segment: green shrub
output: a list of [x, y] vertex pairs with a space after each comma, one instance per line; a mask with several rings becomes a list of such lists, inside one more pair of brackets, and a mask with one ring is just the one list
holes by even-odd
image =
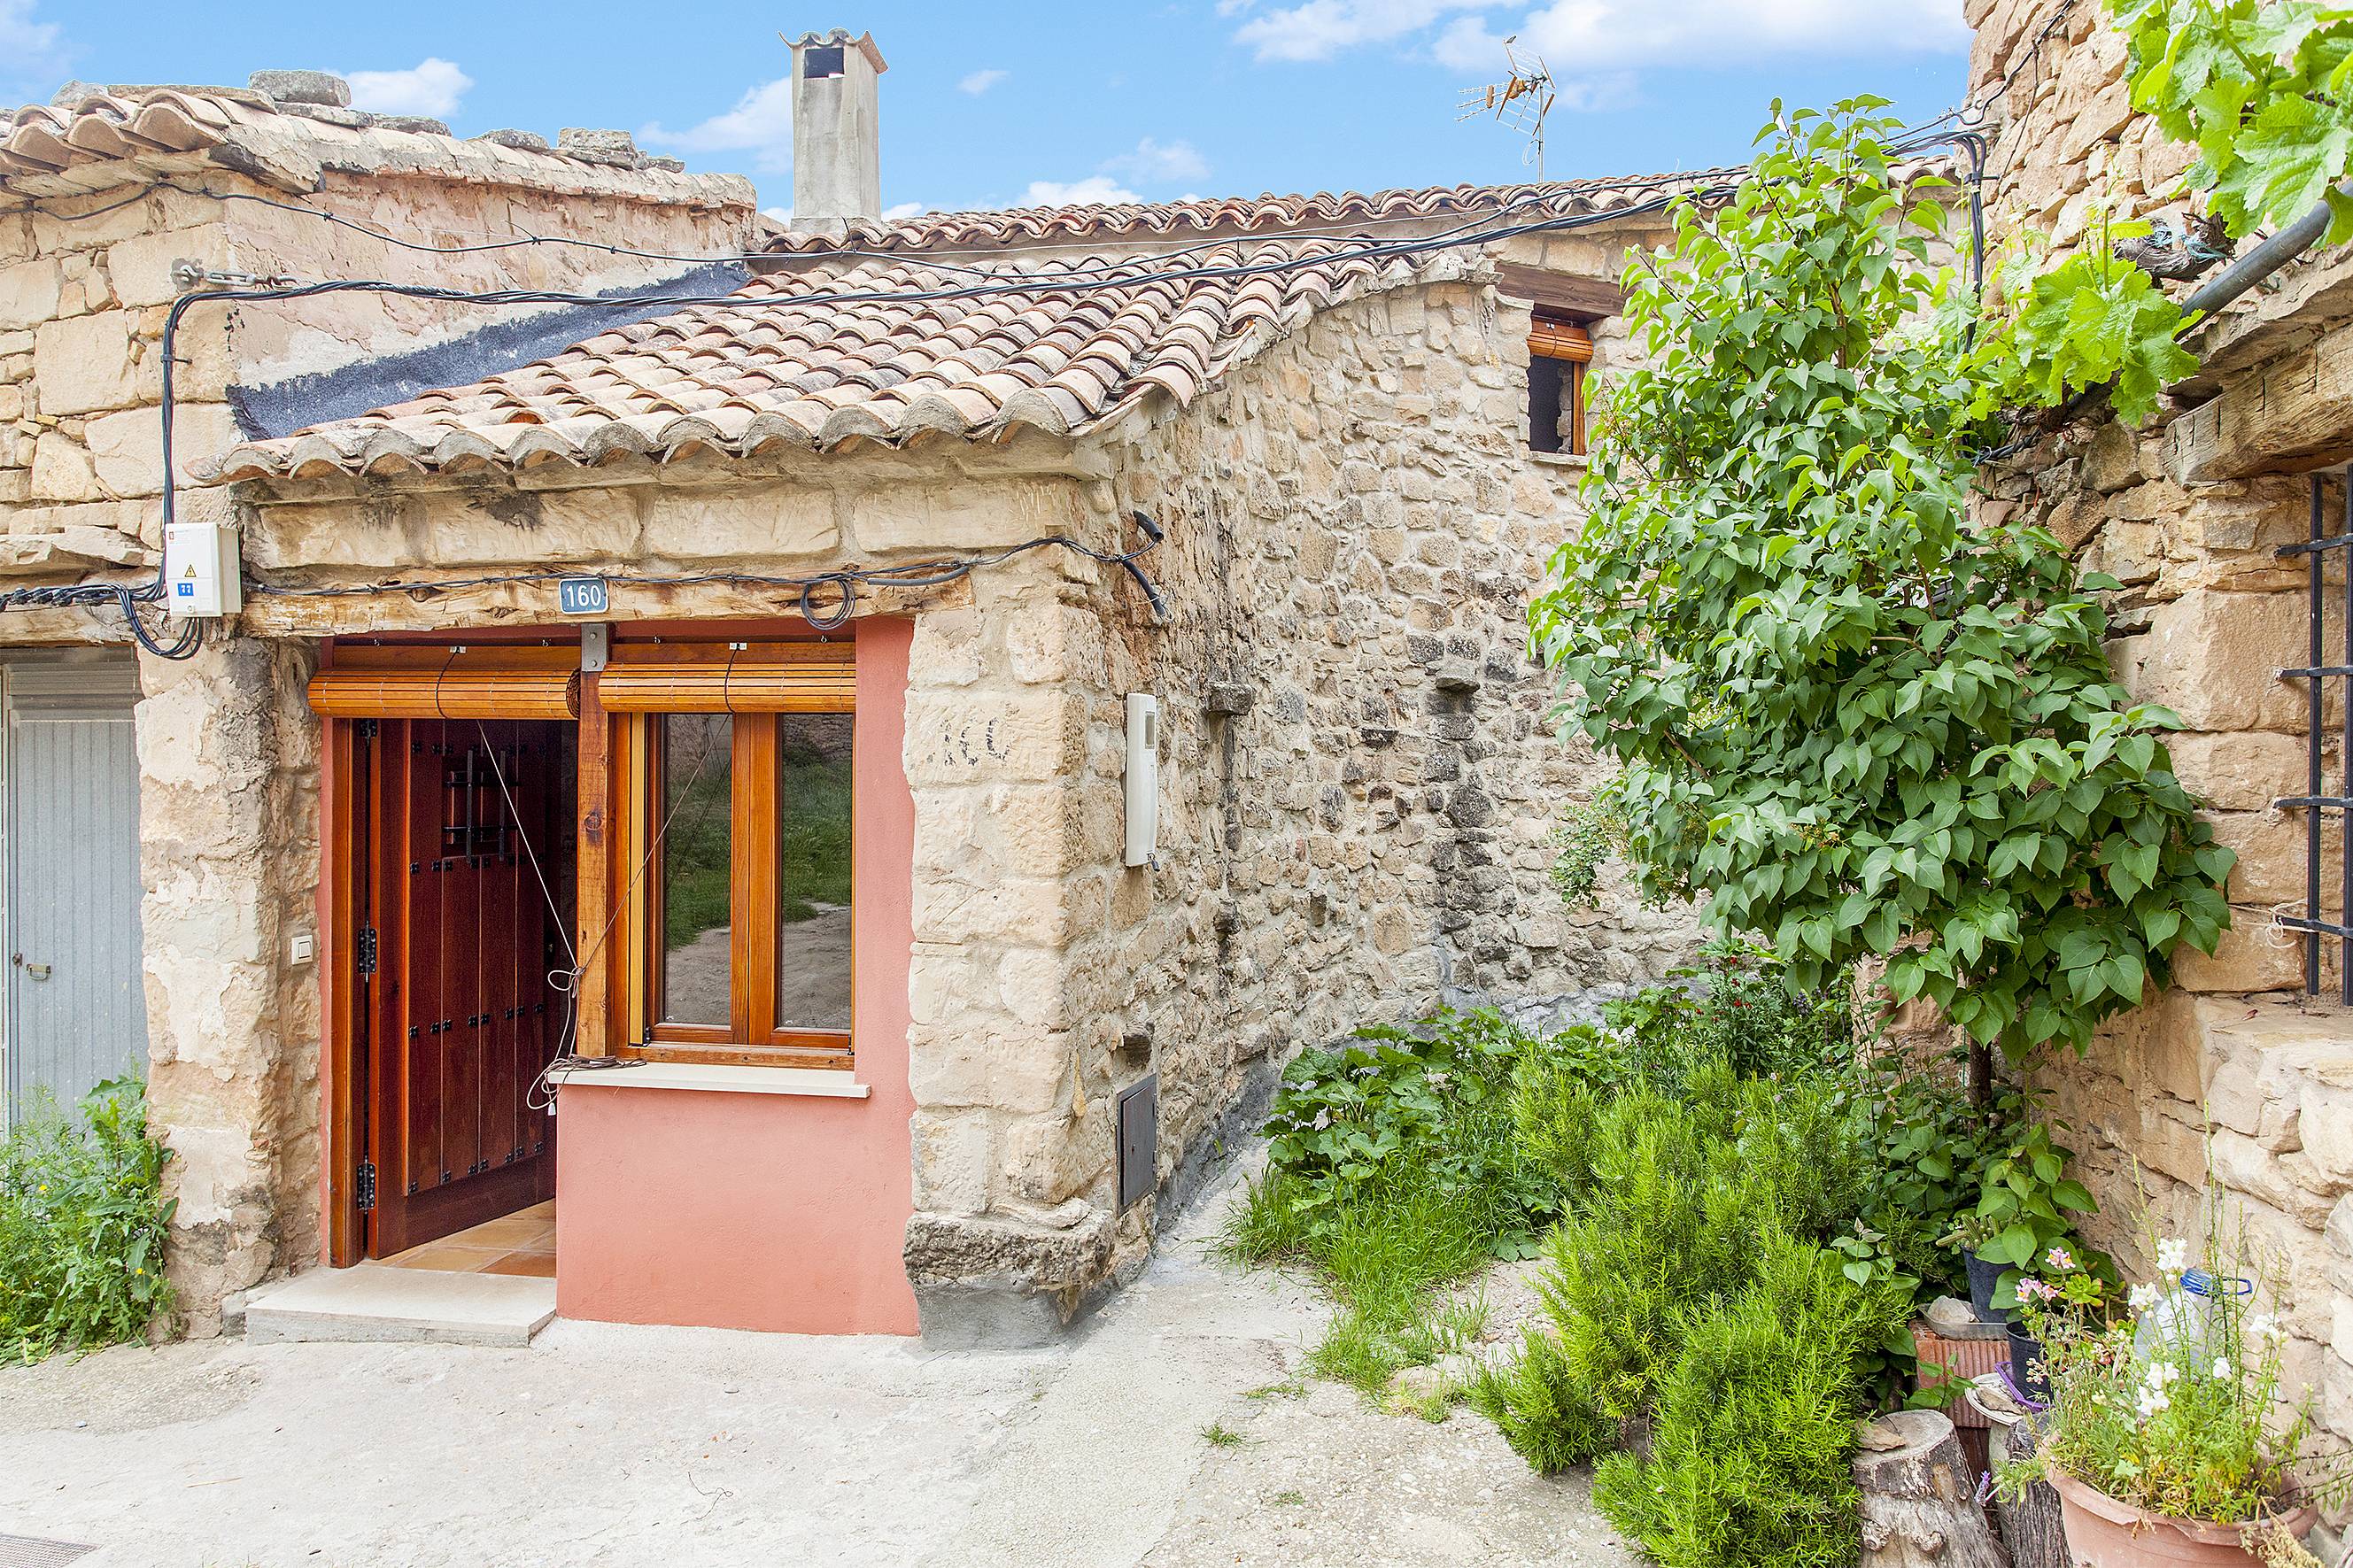
[[1591, 1127], [1591, 1184], [1547, 1246], [1550, 1267], [1536, 1283], [1552, 1331], [1527, 1335], [1517, 1363], [1482, 1383], [1480, 1401], [1517, 1451], [1542, 1468], [1579, 1461], [1609, 1444], [1618, 1429], [1647, 1409], [1659, 1375], [1676, 1352], [1678, 1325], [1690, 1303], [1740, 1288], [1749, 1276], [1748, 1247], [1770, 1201], [1759, 1189], [1733, 1178], [1733, 1144], [1708, 1135], [1700, 1111], [1649, 1089], [1633, 1089], [1606, 1106]]
[[1680, 1323], [1678, 1352], [1658, 1385], [1648, 1458], [1620, 1452], [1602, 1459], [1595, 1473], [1595, 1501], [1616, 1526], [1670, 1568], [1815, 1568], [1853, 1561], [1859, 1517], [1851, 1472], [1855, 1422], [1864, 1405], [1858, 1367], [1902, 1322], [1909, 1294], [1884, 1283], [1860, 1289], [1841, 1273], [1837, 1257], [1769, 1225], [1754, 1239], [1755, 1279], [1736, 1296], [1697, 1304]]
[[1321, 1239], [1355, 1199], [1408, 1180], [1433, 1189], [1472, 1221], [1493, 1256], [1533, 1257], [1537, 1231], [1559, 1211], [1558, 1186], [1514, 1137], [1511, 1097], [1514, 1064], [1540, 1043], [1492, 1011], [1443, 1015], [1417, 1028], [1366, 1027], [1356, 1042], [1336, 1051], [1309, 1050], [1293, 1060], [1274, 1097], [1267, 1127], [1270, 1137], [1268, 1175], [1253, 1189], [1244, 1212], [1245, 1225], [1228, 1239], [1240, 1255], [1255, 1261]]
[[[1589, 1176], [1546, 1250], [1552, 1266], [1538, 1282], [1551, 1331], [1528, 1335], [1516, 1363], [1482, 1381], [1474, 1397], [1515, 1449], [1542, 1468], [1579, 1462], [1613, 1445], [1619, 1432], [1643, 1418], [1683, 1352], [1688, 1325], [1750, 1289], [1766, 1239], [1797, 1233], [1811, 1245], [1849, 1228], [1869, 1188], [1855, 1110], [1831, 1081], [1818, 1077], [1787, 1082], [1739, 1078], [1721, 1060], [1691, 1074], [1686, 1100], [1633, 1088], [1599, 1110], [1581, 1142], [1555, 1130], [1558, 1142], [1576, 1144]], [[1540, 1102], [1525, 1087], [1514, 1103], [1534, 1116]], [[1573, 1087], [1549, 1102], [1556, 1108], [1583, 1104]], [[1909, 1302], [1910, 1283], [1873, 1280]]]
[[1519, 1354], [1506, 1365], [1488, 1364], [1470, 1391], [1471, 1406], [1493, 1422], [1510, 1447], [1539, 1472], [1550, 1474], [1583, 1464], [1613, 1448], [1620, 1440], [1620, 1426], [1599, 1408], [1558, 1339], [1539, 1331], [1525, 1334]]
[[1673, 972], [1675, 984], [1655, 986], [1607, 1005], [1604, 1021], [1618, 1042], [1627, 1078], [1668, 1093], [1681, 1093], [1691, 1073], [1720, 1061], [1740, 1077], [1801, 1076], [1846, 1060], [1852, 1049], [1843, 972], [1814, 994], [1791, 990], [1786, 967], [1772, 953], [1737, 942], [1712, 944], [1700, 966]]
[[78, 1124], [49, 1109], [37, 1109], [20, 1119], [0, 1142], [0, 1352], [30, 1362], [53, 1352], [138, 1338], [173, 1308], [173, 1291], [162, 1273], [165, 1235], [174, 1205], [161, 1196], [161, 1175], [168, 1152], [147, 1131], [142, 1085], [133, 1077], [101, 1084], [83, 1100]]

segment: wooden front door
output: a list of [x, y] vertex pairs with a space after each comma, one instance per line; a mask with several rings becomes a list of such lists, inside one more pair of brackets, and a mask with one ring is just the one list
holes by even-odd
[[377, 847], [369, 896], [375, 948], [368, 1006], [370, 1110], [363, 1143], [375, 1165], [367, 1252], [382, 1257], [554, 1196], [554, 1121], [532, 1104], [533, 1085], [561, 1043], [566, 1000], [548, 977], [567, 964], [559, 931], [571, 904], [565, 802], [570, 760], [560, 724], [522, 721], [417, 720], [381, 722], [367, 811]]

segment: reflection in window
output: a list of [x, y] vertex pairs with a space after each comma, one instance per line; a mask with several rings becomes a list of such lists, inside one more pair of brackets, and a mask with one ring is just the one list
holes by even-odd
[[779, 882], [776, 1026], [780, 1029], [847, 1030], [851, 1026], [851, 829], [853, 719], [848, 714], [785, 715], [778, 720]]
[[728, 714], [668, 714], [660, 720], [662, 811], [668, 825], [661, 840], [662, 1010], [665, 1022], [725, 1026], [731, 1023], [731, 752], [733, 720]]

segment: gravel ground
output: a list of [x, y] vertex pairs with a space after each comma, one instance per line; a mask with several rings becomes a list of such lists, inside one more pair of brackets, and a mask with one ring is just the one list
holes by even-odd
[[[1180, 1222], [1150, 1270], [1061, 1347], [1030, 1353], [928, 1354], [908, 1341], [754, 1335], [558, 1321], [524, 1352], [431, 1346], [185, 1343], [0, 1371], [0, 1532], [95, 1544], [79, 1568], [491, 1564], [940, 1564], [944, 1568], [1204, 1568], [1214, 1563], [1628, 1567], [1637, 1561], [1590, 1508], [1583, 1479], [1535, 1477], [1482, 1418], [1461, 1411], [1440, 1425], [1374, 1411], [1343, 1387], [1293, 1382], [1329, 1308], [1301, 1284], [1212, 1262], [1206, 1249], [1232, 1184]], [[1214, 1425], [1240, 1438], [1224, 1446], [1203, 1437]]]

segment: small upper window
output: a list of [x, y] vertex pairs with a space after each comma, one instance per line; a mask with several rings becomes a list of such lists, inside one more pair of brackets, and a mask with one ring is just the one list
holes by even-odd
[[846, 72], [845, 49], [839, 46], [810, 47], [803, 52], [803, 74], [805, 79], [815, 79], [841, 77]]
[[1530, 357], [1528, 388], [1529, 448], [1535, 452], [1582, 455], [1586, 452], [1586, 382], [1592, 353], [1591, 337], [1584, 321], [1539, 307], [1535, 312], [1528, 345]]

